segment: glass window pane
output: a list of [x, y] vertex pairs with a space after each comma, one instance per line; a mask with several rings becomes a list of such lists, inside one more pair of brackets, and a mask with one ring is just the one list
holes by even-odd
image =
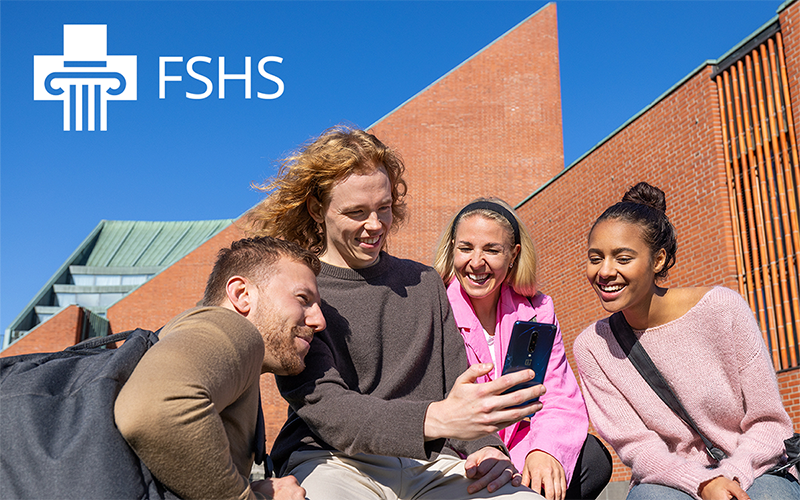
[[122, 280], [121, 276], [117, 275], [98, 275], [96, 278], [96, 282], [97, 286], [113, 286], [120, 285]]
[[125, 295], [122, 293], [104, 293], [100, 294], [99, 301], [99, 306], [105, 308], [109, 307], [111, 305], [122, 298]]
[[57, 293], [57, 298], [58, 306], [66, 306], [76, 304], [76, 297], [74, 293]]
[[132, 275], [128, 276], [122, 276], [122, 285], [139, 285], [147, 281], [149, 277], [148, 275]]
[[72, 275], [73, 279], [75, 285], [82, 286], [93, 286], [95, 277], [94, 275]]
[[77, 304], [84, 307], [99, 307], [99, 300], [100, 294], [96, 293], [80, 293], [76, 294]]

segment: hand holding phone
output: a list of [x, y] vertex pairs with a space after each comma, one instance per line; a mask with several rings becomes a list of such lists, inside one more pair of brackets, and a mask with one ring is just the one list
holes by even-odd
[[[503, 375], [526, 369], [532, 369], [535, 374], [534, 379], [512, 387], [503, 393], [509, 393], [524, 388], [542, 384], [544, 379], [555, 337], [556, 325], [527, 321], [516, 321], [513, 327], [503, 367]], [[525, 405], [538, 401], [537, 397], [525, 403]]]

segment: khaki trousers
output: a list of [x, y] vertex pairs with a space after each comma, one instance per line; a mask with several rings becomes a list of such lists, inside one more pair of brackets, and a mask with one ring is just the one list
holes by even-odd
[[431, 461], [361, 454], [351, 456], [336, 452], [324, 451], [299, 451], [292, 454], [287, 465], [287, 475], [293, 475], [306, 490], [308, 500], [374, 500], [378, 499], [393, 500], [448, 500], [471, 499], [542, 500], [542, 496], [524, 487], [514, 487], [509, 483], [491, 494], [485, 489], [471, 495], [467, 493], [467, 488], [473, 481], [465, 476], [464, 460], [449, 456], [441, 456]]

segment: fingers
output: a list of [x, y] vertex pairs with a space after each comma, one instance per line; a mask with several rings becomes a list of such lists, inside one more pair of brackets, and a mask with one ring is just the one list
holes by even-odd
[[740, 487], [738, 483], [735, 483], [735, 486], [730, 489], [730, 491], [737, 500], [751, 500], [751, 497]]
[[534, 386], [522, 388], [504, 395], [502, 396], [512, 402], [508, 406], [516, 406], [527, 402], [535, 398], [539, 398], [547, 392], [545, 386], [540, 384]]
[[519, 384], [532, 380], [535, 375], [534, 370], [527, 369], [503, 375], [495, 380], [486, 383], [491, 387], [492, 392], [499, 394]]
[[704, 500], [727, 500], [733, 498], [737, 500], [750, 500], [749, 496], [741, 487], [738, 481], [728, 479], [722, 476], [719, 476], [701, 484], [699, 490], [700, 497]]
[[530, 488], [534, 491], [538, 492], [542, 491], [547, 500], [563, 500], [566, 494], [566, 476], [560, 462], [551, 455], [541, 450], [534, 450], [527, 455], [524, 470], [530, 477]]
[[268, 498], [273, 498], [276, 500], [304, 500], [306, 496], [306, 491], [299, 484], [294, 476], [287, 476], [280, 478], [270, 478], [263, 480], [255, 481], [250, 484], [252, 491], [260, 493]]
[[492, 412], [491, 420], [485, 420], [484, 433], [496, 432], [528, 417], [534, 414], [543, 408], [542, 403], [536, 402], [528, 405], [511, 408], [499, 409]]
[[516, 481], [521, 481], [521, 478], [508, 460], [485, 459], [476, 467], [477, 471], [472, 475], [477, 478], [468, 488], [468, 493], [472, 494], [486, 488], [489, 493], [493, 492], [509, 482], [514, 480], [516, 475]]
[[566, 477], [563, 475], [558, 483], [559, 488], [555, 490], [556, 495], [555, 498], [557, 500], [564, 500], [566, 495], [567, 487], [566, 481]]
[[488, 390], [495, 394], [502, 395], [503, 399], [503, 403], [505, 407], [511, 407], [524, 404], [533, 399], [538, 398], [546, 393], [546, 388], [540, 384], [516, 389], [506, 394], [502, 394], [520, 384], [528, 383], [534, 378], [535, 374], [532, 370], [522, 370], [517, 372], [504, 375], [497, 379], [486, 384]]
[[464, 464], [466, 477], [470, 479], [474, 477], [477, 471], [478, 461], [477, 454], [474, 453], [467, 456]]
[[523, 469], [521, 479], [522, 479], [521, 484], [532, 489], [531, 485], [532, 481], [532, 477], [529, 469], [526, 465]]
[[545, 393], [545, 386], [539, 385], [514, 391], [508, 394], [501, 393], [521, 382], [529, 381], [535, 374], [529, 369], [504, 376], [497, 380], [485, 383], [476, 383], [477, 379], [493, 369], [492, 363], [479, 363], [471, 366], [459, 376], [445, 400], [435, 402], [430, 404], [426, 413], [424, 425], [424, 433], [426, 440], [437, 439], [443, 437], [464, 440], [473, 440], [506, 427], [535, 413], [542, 408], [542, 403], [530, 401]]
[[547, 500], [564, 500], [566, 492], [566, 479], [564, 475], [554, 470], [551, 475], [546, 477], [545, 488], [546, 492], [550, 492], [550, 496], [546, 496]]
[[490, 363], [479, 363], [468, 366], [470, 367], [457, 378], [456, 383], [476, 383], [478, 378], [489, 373], [494, 367], [494, 365]]
[[555, 484], [552, 477], [546, 475], [542, 475], [537, 471], [532, 474], [530, 488], [536, 492], [542, 492], [546, 500], [561, 500], [556, 494]]
[[499, 416], [498, 429], [505, 427], [527, 417], [530, 417], [543, 408], [543, 404], [539, 401], [532, 401], [532, 399], [537, 398], [544, 394], [547, 391], [543, 385], [538, 385], [533, 387], [519, 390], [502, 396], [497, 396], [496, 404], [498, 405], [497, 415]]
[[276, 500], [304, 500], [306, 495], [305, 489], [301, 487], [294, 476], [285, 476], [287, 477], [278, 478], [273, 480], [273, 485], [275, 489], [274, 498]]
[[564, 500], [566, 489], [566, 485], [563, 478], [559, 479], [550, 475], [541, 475], [534, 473], [531, 477], [529, 487], [534, 491], [538, 492], [542, 491], [546, 500]]
[[[501, 471], [493, 470], [493, 472], [499, 472], [499, 475], [488, 484], [487, 491], [491, 493], [499, 489], [511, 481], [513, 485], [516, 480], [517, 483], [521, 482], [519, 474], [513, 467], [504, 467]], [[495, 468], [496, 469], [503, 466], [499, 464]]]

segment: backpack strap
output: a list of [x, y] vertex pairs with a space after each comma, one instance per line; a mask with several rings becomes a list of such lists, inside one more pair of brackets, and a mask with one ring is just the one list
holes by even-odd
[[93, 337], [85, 340], [77, 344], [68, 347], [63, 350], [67, 351], [77, 351], [96, 348], [103, 347], [115, 342], [125, 341], [130, 337], [137, 334], [149, 337], [151, 342], [155, 344], [163, 327], [153, 332], [139, 328], [132, 330], [125, 331], [110, 335], [98, 337]]
[[[264, 417], [260, 392], [260, 383], [259, 385], [259, 392], [257, 418], [254, 439], [254, 460], [256, 464], [264, 464], [266, 477], [270, 477], [272, 472], [271, 461], [266, 451], [266, 438]], [[269, 465], [269, 470], [266, 469]]]
[[77, 351], [85, 349], [91, 349], [106, 346], [114, 342], [126, 340], [135, 330], [130, 330], [110, 335], [98, 337], [93, 337], [85, 340], [77, 344], [68, 347], [64, 350]]
[[648, 384], [665, 404], [700, 436], [706, 447], [706, 451], [711, 458], [718, 462], [728, 457], [723, 451], [715, 446], [699, 429], [650, 358], [621, 312], [616, 312], [609, 319], [609, 324], [616, 340], [629, 360]]

